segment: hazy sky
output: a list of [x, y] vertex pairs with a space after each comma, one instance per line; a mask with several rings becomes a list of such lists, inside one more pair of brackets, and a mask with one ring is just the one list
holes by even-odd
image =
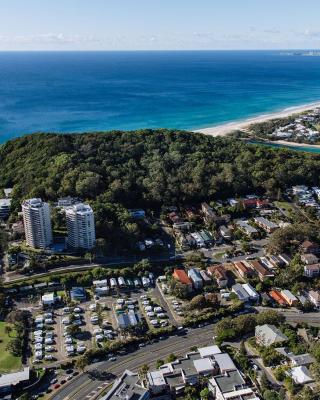
[[320, 0], [140, 0], [0, 0], [0, 50], [97, 50], [146, 49], [150, 50], [165, 49], [268, 49], [291, 48], [320, 48]]

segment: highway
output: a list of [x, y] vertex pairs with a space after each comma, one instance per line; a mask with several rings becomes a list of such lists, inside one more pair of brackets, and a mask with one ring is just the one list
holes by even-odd
[[[132, 353], [117, 357], [116, 361], [103, 361], [89, 366], [87, 372], [78, 376], [61, 388], [57, 393], [52, 395], [49, 399], [56, 400], [74, 400], [93, 399], [99, 390], [108, 382], [105, 377], [98, 375], [102, 372], [108, 372], [118, 376], [122, 374], [126, 368], [136, 372], [143, 364], [147, 364], [150, 368], [154, 367], [155, 363], [158, 359], [164, 359], [171, 353], [182, 356], [189, 352], [191, 347], [195, 346], [199, 347], [209, 345], [213, 343], [213, 324], [201, 328], [189, 329], [185, 336], [172, 336], [162, 341], [148, 345]], [[286, 310], [279, 311], [285, 316], [287, 322], [292, 323], [305, 322], [312, 325], [320, 325], [320, 313], [301, 313], [297, 311]], [[267, 309], [263, 307], [257, 307], [259, 312]]]
[[144, 363], [152, 368], [158, 359], [165, 359], [169, 354], [173, 353], [180, 356], [184, 356], [188, 352], [192, 346], [205, 346], [213, 343], [213, 325], [209, 325], [202, 328], [189, 330], [185, 336], [172, 336], [164, 340], [153, 344], [147, 345], [145, 347], [134, 352], [123, 356], [118, 356], [116, 361], [106, 361], [97, 363], [89, 367], [87, 372], [75, 378], [50, 398], [53, 400], [82, 400], [86, 398], [89, 400], [89, 395], [96, 391], [101, 384], [105, 382], [105, 378], [96, 378], [95, 380], [90, 376], [90, 372], [101, 371], [106, 371], [118, 376], [122, 374], [125, 369], [129, 369], [136, 372]]

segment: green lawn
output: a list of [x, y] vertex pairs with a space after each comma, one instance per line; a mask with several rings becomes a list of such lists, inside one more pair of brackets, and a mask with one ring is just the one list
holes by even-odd
[[20, 357], [13, 356], [10, 352], [6, 351], [6, 347], [9, 341], [14, 337], [15, 333], [14, 331], [10, 332], [10, 338], [6, 332], [5, 334], [5, 329], [6, 323], [1, 321], [0, 322], [0, 373], [10, 372], [16, 370], [20, 369], [22, 365]]

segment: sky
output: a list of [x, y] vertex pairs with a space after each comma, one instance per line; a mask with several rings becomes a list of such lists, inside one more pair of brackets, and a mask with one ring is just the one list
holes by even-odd
[[320, 0], [143, 0], [1, 0], [0, 9], [0, 50], [157, 50], [274, 49], [320, 49], [320, 26], [319, 22]]

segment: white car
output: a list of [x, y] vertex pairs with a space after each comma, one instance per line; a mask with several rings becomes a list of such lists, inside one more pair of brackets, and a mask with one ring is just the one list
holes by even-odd
[[99, 328], [97, 328], [93, 330], [93, 335], [99, 335], [103, 334], [103, 329]]
[[70, 318], [68, 317], [62, 319], [62, 324], [67, 325], [71, 324], [70, 323]]
[[160, 325], [159, 324], [157, 320], [155, 319], [150, 321], [151, 325], [156, 326]]
[[157, 318], [164, 319], [168, 318], [166, 317], [168, 316], [164, 313], [158, 313], [157, 316]]
[[74, 313], [81, 313], [83, 311], [81, 307], [77, 306], [79, 307], [75, 307], [73, 310]]
[[34, 332], [34, 336], [42, 336], [43, 335], [43, 331], [42, 330], [38, 330]]
[[96, 341], [99, 342], [103, 341], [104, 340], [104, 336], [100, 334], [96, 335]]
[[153, 307], [151, 306], [146, 306], [145, 309], [146, 312], [150, 312], [153, 311]]
[[142, 303], [143, 305], [148, 306], [150, 303], [150, 301], [148, 300], [144, 300]]
[[79, 353], [82, 353], [86, 351], [86, 346], [82, 345], [78, 345], [76, 350], [78, 354]]
[[64, 344], [68, 344], [68, 345], [73, 343], [73, 341], [71, 337], [66, 337], [64, 342], [66, 343]]
[[158, 306], [154, 308], [154, 310], [157, 314], [158, 313], [163, 311], [162, 307], [161, 307]]
[[35, 343], [43, 343], [43, 338], [44, 337], [39, 336], [35, 337]]
[[44, 322], [46, 322], [44, 323], [50, 325], [54, 323], [53, 319], [49, 318], [46, 318]]
[[163, 327], [168, 326], [168, 324], [169, 324], [167, 320], [164, 320], [160, 322], [160, 325]]
[[98, 324], [99, 320], [99, 319], [98, 315], [95, 315], [91, 316], [90, 320], [92, 324]]
[[42, 350], [42, 346], [43, 347], [41, 343], [36, 343], [34, 347], [36, 351]]
[[117, 299], [116, 303], [120, 305], [121, 305], [125, 304], [125, 300], [121, 298]]
[[95, 304], [90, 304], [89, 306], [89, 310], [92, 311], [96, 311], [97, 307], [97, 305]]
[[149, 312], [147, 312], [147, 316], [150, 317], [154, 317], [155, 315], [155, 313], [151, 311]]
[[55, 349], [53, 346], [45, 346], [45, 352], [53, 352]]
[[37, 360], [41, 360], [43, 357], [43, 352], [40, 350], [39, 350], [35, 352], [35, 357]]
[[48, 338], [45, 339], [45, 344], [48, 345], [52, 345], [54, 342], [53, 338], [48, 337]]
[[48, 331], [48, 333], [47, 331], [45, 336], [48, 338], [53, 338], [54, 336], [54, 332], [52, 332]]
[[53, 318], [53, 313], [51, 312], [47, 312], [44, 314], [44, 318]]
[[36, 326], [36, 330], [42, 330], [44, 328], [44, 324], [41, 322], [42, 323], [37, 323]]
[[144, 295], [140, 296], [140, 299], [143, 300], [147, 300], [148, 298], [148, 296], [147, 295]]

